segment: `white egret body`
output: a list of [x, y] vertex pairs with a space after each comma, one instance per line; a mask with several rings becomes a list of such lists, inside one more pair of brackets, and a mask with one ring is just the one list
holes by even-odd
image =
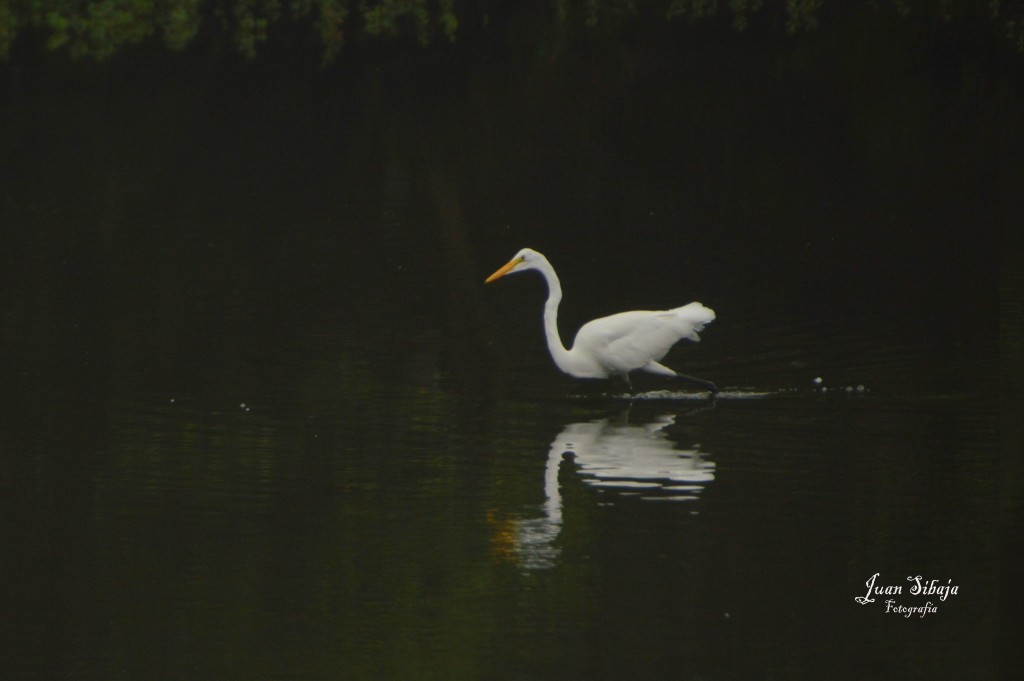
[[629, 311], [590, 321], [580, 328], [571, 349], [566, 349], [561, 341], [557, 326], [557, 314], [562, 295], [559, 279], [549, 261], [540, 252], [525, 247], [510, 261], [485, 280], [487, 284], [509, 273], [536, 270], [545, 278], [549, 292], [544, 311], [544, 327], [548, 348], [554, 362], [561, 371], [577, 378], [605, 378], [619, 376], [629, 383], [629, 372], [636, 370], [693, 381], [717, 395], [718, 388], [711, 382], [681, 374], [659, 363], [675, 343], [684, 338], [697, 342], [704, 327], [715, 319], [715, 312], [698, 302], [665, 311]]

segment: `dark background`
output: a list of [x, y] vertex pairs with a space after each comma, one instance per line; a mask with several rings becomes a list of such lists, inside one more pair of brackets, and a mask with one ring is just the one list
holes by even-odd
[[[0, 446], [7, 646], [15, 678], [191, 677], [594, 678], [683, 670], [689, 678], [818, 677], [824, 668], [835, 678], [994, 678], [1013, 648], [1007, 555], [1019, 536], [1019, 471], [1014, 400], [1019, 398], [1024, 89], [1020, 57], [978, 28], [914, 23], [889, 14], [825, 15], [816, 30], [792, 36], [764, 24], [739, 33], [720, 23], [672, 24], [641, 16], [612, 30], [543, 23], [522, 9], [465, 32], [455, 43], [357, 39], [329, 65], [302, 27], [282, 28], [249, 60], [209, 26], [184, 53], [145, 42], [98, 63], [44, 50], [29, 33], [0, 68]], [[545, 252], [563, 278], [562, 333], [566, 342], [585, 320], [626, 309], [663, 308], [699, 299], [719, 314], [700, 345], [677, 348], [666, 362], [738, 394], [767, 393], [765, 402], [729, 401], [691, 418], [678, 408], [670, 438], [683, 448], [699, 440], [719, 466], [695, 513], [594, 495], [568, 475], [560, 566], [537, 577], [488, 557], [522, 504], [536, 502], [547, 443], [565, 424], [600, 417], [621, 386], [582, 387], [556, 374], [542, 341], [540, 279], [525, 275], [484, 287], [482, 279], [525, 245]], [[913, 570], [962, 581], [964, 594], [940, 619], [896, 622], [851, 602], [876, 570], [898, 579]], [[574, 400], [597, 391], [599, 407]], [[843, 395], [865, 385], [860, 402]]]

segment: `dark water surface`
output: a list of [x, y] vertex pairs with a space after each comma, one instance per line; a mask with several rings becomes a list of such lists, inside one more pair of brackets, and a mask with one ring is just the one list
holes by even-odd
[[[1020, 497], [1000, 450], [1005, 401], [1019, 366], [1020, 252], [1010, 235], [1019, 227], [1024, 93], [1019, 69], [965, 47], [873, 35], [871, 45], [827, 33], [775, 47], [735, 40], [590, 47], [557, 55], [496, 48], [354, 56], [329, 72], [276, 60], [217, 67], [189, 55], [93, 66], [32, 58], [6, 68], [0, 112], [0, 315], [0, 486], [5, 666], [15, 678], [348, 679], [999, 679], [1003, 500]], [[482, 279], [524, 245], [546, 252], [563, 279], [562, 331], [568, 340], [583, 321], [612, 312], [704, 302], [719, 314], [700, 344], [677, 348], [665, 362], [724, 387], [714, 404], [659, 379], [638, 377], [635, 400], [621, 384], [581, 384], [558, 376], [542, 345], [542, 280], [527, 274], [484, 287]], [[914, 575], [959, 589], [947, 597], [910, 594]], [[903, 592], [858, 605], [871, 575]], [[938, 606], [923, 616], [886, 613], [886, 598], [901, 606]]]

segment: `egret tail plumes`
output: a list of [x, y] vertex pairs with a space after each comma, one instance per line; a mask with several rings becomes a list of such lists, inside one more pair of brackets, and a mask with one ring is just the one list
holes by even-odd
[[511, 273], [535, 269], [545, 278], [549, 293], [544, 310], [544, 327], [548, 348], [554, 362], [561, 371], [578, 378], [605, 378], [618, 375], [629, 383], [629, 372], [636, 370], [690, 380], [715, 394], [719, 391], [713, 383], [681, 374], [658, 363], [675, 343], [684, 338], [696, 342], [705, 326], [715, 319], [715, 312], [696, 301], [675, 309], [660, 311], [633, 311], [620, 313], [591, 321], [580, 328], [571, 349], [566, 349], [561, 340], [557, 326], [557, 314], [562, 295], [560, 283], [552, 266], [542, 254], [531, 249], [522, 249], [512, 260], [487, 278], [487, 283]]
[[698, 302], [693, 302], [684, 306], [667, 311], [666, 313], [675, 319], [680, 333], [680, 337], [696, 342], [701, 340], [699, 333], [703, 332], [706, 325], [715, 320], [715, 312]]

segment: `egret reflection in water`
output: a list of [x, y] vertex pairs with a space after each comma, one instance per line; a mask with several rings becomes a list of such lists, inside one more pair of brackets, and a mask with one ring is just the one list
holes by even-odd
[[556, 565], [560, 549], [554, 544], [562, 529], [562, 501], [560, 475], [564, 462], [586, 485], [619, 495], [637, 496], [644, 500], [666, 500], [687, 501], [697, 499], [704, 487], [714, 479], [715, 464], [695, 445], [684, 449], [664, 431], [676, 422], [677, 415], [658, 416], [643, 424], [629, 424], [627, 414], [617, 419], [608, 418], [569, 424], [554, 438], [549, 449], [544, 478], [545, 501], [542, 506], [543, 516], [514, 522], [514, 556], [523, 569], [542, 569]]

